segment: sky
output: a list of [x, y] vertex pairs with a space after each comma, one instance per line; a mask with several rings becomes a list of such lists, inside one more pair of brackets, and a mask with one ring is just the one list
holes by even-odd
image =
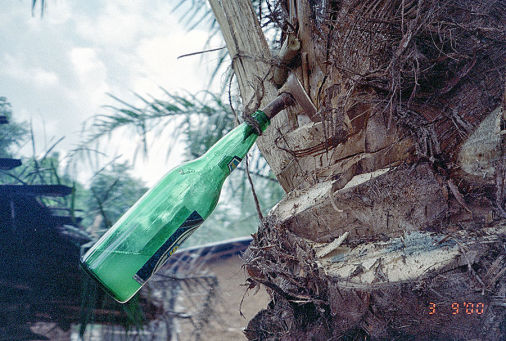
[[[207, 88], [216, 57], [211, 54], [204, 59], [198, 56], [176, 59], [180, 55], [202, 50], [209, 35], [205, 27], [188, 31], [180, 21], [182, 10], [173, 11], [178, 0], [91, 0], [83, 1], [61, 0], [46, 0], [47, 6], [43, 18], [38, 10], [31, 14], [31, 0], [3, 0], [0, 15], [0, 96], [5, 96], [12, 105], [14, 120], [32, 123], [39, 155], [57, 139], [65, 137], [56, 149], [62, 156], [82, 140], [80, 134], [83, 123], [94, 115], [106, 112], [104, 106], [113, 102], [108, 93], [132, 103], [136, 101], [133, 93], [163, 98], [160, 87], [181, 94], [185, 91], [194, 93]], [[167, 144], [172, 143], [170, 136], [161, 136], [157, 141], [151, 136], [150, 158], [137, 157], [132, 174], [143, 179], [149, 185], [154, 184], [163, 174], [182, 160], [182, 153], [173, 152], [166, 158]], [[140, 142], [125, 131], [114, 135], [106, 145], [105, 151], [110, 158], [121, 154], [120, 160], [133, 162], [133, 152]], [[82, 182], [91, 175], [91, 171], [84, 164], [76, 175]], [[27, 144], [20, 152], [25, 155], [32, 155], [31, 145]], [[219, 38], [210, 44], [210, 48], [223, 46]]]

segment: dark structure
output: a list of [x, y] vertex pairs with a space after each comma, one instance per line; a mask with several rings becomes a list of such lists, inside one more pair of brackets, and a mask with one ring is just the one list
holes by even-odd
[[[46, 206], [39, 198], [43, 196], [66, 196], [72, 192], [72, 188], [62, 185], [0, 185], [0, 340], [40, 340], [48, 338], [34, 333], [30, 330], [30, 324], [36, 322], [56, 323], [63, 330], [68, 330], [72, 323], [96, 323], [127, 324], [127, 314], [124, 307], [109, 298], [97, 288], [80, 270], [79, 262], [82, 246], [91, 241], [90, 236], [76, 227], [81, 219], [66, 215], [55, 215], [56, 210]], [[146, 319], [151, 320], [160, 312], [160, 308], [141, 298], [140, 303]], [[0, 159], [0, 169], [9, 170], [21, 165], [21, 161], [14, 159]], [[0, 117], [0, 124], [8, 123], [5, 117]]]
[[17, 159], [1, 158], [0, 159], [0, 169], [3, 170], [10, 170], [17, 167], [21, 165], [21, 160]]

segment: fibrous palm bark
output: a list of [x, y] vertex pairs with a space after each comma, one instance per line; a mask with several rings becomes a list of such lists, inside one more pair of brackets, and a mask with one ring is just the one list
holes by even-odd
[[[272, 295], [272, 303], [250, 322], [246, 334], [250, 339], [335, 339], [342, 337], [445, 339], [476, 338], [498, 340], [505, 337], [505, 203], [504, 114], [505, 34], [504, 19], [506, 8], [503, 2], [484, 0], [425, 1], [415, 0], [281, 1], [284, 15], [278, 18], [283, 30], [283, 55], [277, 58], [271, 55], [249, 1], [223, 1], [209, 0], [222, 30], [245, 103], [269, 101], [276, 95], [276, 84], [287, 68], [298, 76], [318, 110], [317, 115], [309, 119], [293, 109], [274, 118], [273, 125], [259, 140], [260, 148], [287, 194], [262, 223], [245, 258], [251, 288], [263, 283]], [[285, 58], [290, 47], [298, 51]]]

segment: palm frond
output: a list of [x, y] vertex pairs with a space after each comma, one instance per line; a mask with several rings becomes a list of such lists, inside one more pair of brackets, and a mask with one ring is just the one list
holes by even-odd
[[[208, 5], [206, 0], [180, 0], [174, 7], [173, 12], [181, 13], [179, 21], [190, 31], [199, 27], [207, 27], [208, 34], [208, 38], [203, 48], [206, 49], [211, 49], [210, 42], [220, 33], [220, 29], [215, 17], [211, 9]], [[252, 4], [253, 8], [257, 9], [257, 15], [259, 19], [266, 36], [270, 38], [269, 44], [274, 45], [278, 39], [283, 27], [280, 27], [280, 23], [285, 21], [278, 19], [282, 14], [281, 4], [279, 0], [252, 0]], [[228, 59], [228, 51], [226, 50], [220, 50], [212, 73], [210, 79], [209, 83], [213, 82], [215, 78], [220, 72]], [[224, 81], [225, 85], [231, 76], [230, 73]]]
[[21, 147], [26, 140], [28, 136], [28, 130], [25, 128], [27, 123], [23, 122], [18, 122], [12, 121], [12, 116], [13, 116], [11, 104], [8, 101], [6, 97], [0, 96], [0, 116], [6, 117], [9, 124], [0, 124], [0, 157], [12, 157], [12, 149], [14, 146]]
[[45, 10], [46, 5], [46, 1], [44, 0], [32, 0], [32, 6], [31, 8], [32, 16], [34, 16], [35, 10], [36, 7], [39, 2], [40, 4], [40, 16], [43, 17]]
[[133, 129], [135, 133], [141, 137], [144, 155], [148, 150], [148, 141], [147, 134], [153, 131], [158, 137], [168, 125], [178, 119], [178, 124], [172, 132], [172, 136], [184, 135], [185, 140], [190, 144], [190, 154], [194, 156], [207, 149], [232, 127], [230, 108], [215, 94], [205, 91], [198, 94], [188, 94], [184, 96], [173, 94], [162, 88], [167, 99], [146, 98], [134, 92], [135, 97], [140, 100], [140, 105], [133, 105], [113, 95], [108, 95], [118, 104], [110, 105], [103, 107], [110, 113], [95, 115], [85, 129], [87, 135], [79, 149], [85, 150], [85, 147], [101, 140], [105, 137], [110, 137], [112, 133], [123, 128]]

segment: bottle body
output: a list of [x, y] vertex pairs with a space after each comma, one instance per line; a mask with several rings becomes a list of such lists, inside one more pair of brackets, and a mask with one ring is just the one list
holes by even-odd
[[[174, 168], [136, 202], [99, 240], [81, 259], [82, 267], [103, 286], [105, 290], [119, 302], [127, 302], [178, 248], [202, 223], [213, 211], [218, 201], [224, 180], [237, 166], [256, 140], [257, 136], [249, 125], [243, 123], [221, 139], [202, 157]], [[268, 119], [258, 111], [255, 117], [264, 130], [268, 123]]]

